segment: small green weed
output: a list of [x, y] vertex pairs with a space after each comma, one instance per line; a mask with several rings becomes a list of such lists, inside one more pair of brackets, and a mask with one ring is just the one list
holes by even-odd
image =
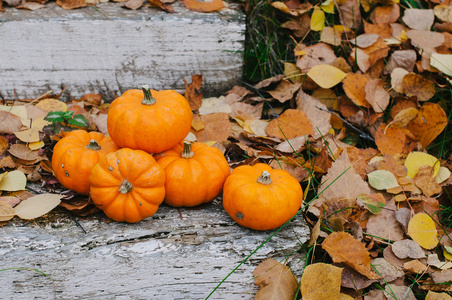
[[85, 128], [89, 126], [88, 122], [84, 116], [79, 114], [75, 116], [73, 111], [68, 111], [64, 112], [60, 111], [49, 112], [49, 114], [44, 119], [52, 123], [46, 126], [44, 131], [50, 131], [55, 134], [61, 133], [61, 130], [68, 131], [74, 130], [74, 128]]

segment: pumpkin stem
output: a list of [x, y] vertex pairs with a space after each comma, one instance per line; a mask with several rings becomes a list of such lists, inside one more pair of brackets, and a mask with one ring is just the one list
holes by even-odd
[[150, 88], [148, 85], [143, 85], [142, 88], [143, 94], [144, 92], [144, 97], [141, 103], [144, 105], [151, 105], [155, 104], [156, 100], [152, 95]]
[[261, 175], [257, 180], [257, 182], [265, 185], [268, 185], [272, 183], [272, 181], [270, 177], [270, 173], [267, 171], [263, 171]]
[[181, 154], [181, 157], [185, 159], [189, 159], [193, 157], [196, 154], [192, 151], [191, 144], [189, 141], [184, 141], [184, 148]]
[[130, 181], [124, 180], [121, 185], [119, 191], [124, 194], [125, 194], [129, 192], [133, 189], [133, 185], [129, 182]]
[[86, 147], [87, 148], [85, 149], [94, 150], [96, 151], [101, 149], [101, 147], [97, 142], [95, 139], [92, 139]]

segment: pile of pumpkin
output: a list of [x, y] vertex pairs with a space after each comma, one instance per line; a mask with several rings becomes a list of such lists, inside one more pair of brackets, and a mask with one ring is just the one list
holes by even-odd
[[257, 230], [265, 230], [277, 228], [293, 217], [301, 206], [302, 198], [302, 190], [299, 182], [286, 171], [274, 169], [262, 163], [252, 166], [246, 165], [235, 168], [232, 173], [223, 153], [217, 148], [201, 143], [191, 143], [184, 140], [191, 129], [192, 113], [187, 100], [181, 95], [172, 90], [156, 91], [144, 86], [142, 90], [129, 90], [112, 102], [107, 116], [108, 137], [96, 132], [76, 130], [65, 135], [53, 148], [52, 167], [55, 175], [63, 186], [81, 194], [90, 195], [94, 204], [113, 220], [133, 223], [153, 215], [164, 200], [168, 205], [178, 207], [185, 206], [190, 207], [210, 202], [223, 192], [223, 204], [227, 213], [240, 225]]

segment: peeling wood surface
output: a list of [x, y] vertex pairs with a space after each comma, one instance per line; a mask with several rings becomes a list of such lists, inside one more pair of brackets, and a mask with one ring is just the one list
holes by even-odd
[[[258, 232], [239, 227], [226, 213], [220, 204], [211, 204], [200, 210], [181, 209], [182, 219], [177, 209], [161, 206], [154, 216], [136, 224], [107, 223], [101, 218], [77, 219], [86, 233], [69, 218], [36, 225], [31, 222], [21, 227], [11, 223], [1, 229], [0, 259], [0, 269], [13, 268], [30, 268], [46, 273], [51, 279], [37, 272], [28, 270], [11, 270], [0, 272], [1, 299], [205, 299], [215, 286], [247, 256], [275, 231]], [[308, 239], [309, 230], [299, 214], [291, 224], [279, 232], [232, 275], [225, 282], [209, 299], [253, 299], [257, 289], [252, 278], [252, 271], [264, 258], [274, 258], [283, 262], [285, 256], [299, 249], [301, 244]], [[289, 264], [296, 275], [301, 276], [303, 253], [297, 253], [289, 257]]]
[[146, 83], [155, 89], [181, 89], [185, 87], [183, 79], [191, 83], [191, 76], [195, 74], [204, 75], [204, 90], [207, 95], [222, 92], [237, 84], [242, 75], [245, 25], [243, 13], [238, 9], [226, 9], [213, 13], [199, 13], [188, 10], [180, 3], [174, 5], [176, 13], [167, 13], [154, 8], [144, 7], [135, 11], [123, 8], [117, 3], [107, 3], [98, 5], [99, 9], [88, 7], [72, 10], [65, 10], [53, 3], [47, 3], [45, 8], [34, 11], [20, 10], [9, 8], [0, 17], [1, 26], [0, 31], [0, 96], [8, 99], [37, 97], [51, 89], [57, 93], [65, 86], [72, 97], [79, 97], [90, 92], [101, 93], [110, 98], [132, 88], [139, 88]]

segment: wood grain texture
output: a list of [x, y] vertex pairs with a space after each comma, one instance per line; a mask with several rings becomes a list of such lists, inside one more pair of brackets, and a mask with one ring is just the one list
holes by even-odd
[[156, 89], [184, 89], [184, 77], [189, 83], [193, 74], [202, 74], [204, 78], [204, 89], [207, 94], [224, 91], [238, 82], [242, 74], [245, 24], [243, 15], [240, 10], [226, 9], [216, 13], [198, 13], [187, 10], [180, 3], [175, 5], [176, 13], [167, 13], [154, 8], [144, 8], [134, 11], [122, 8], [116, 3], [107, 3], [99, 5], [99, 10], [89, 7], [69, 11], [61, 9], [54, 3], [48, 3], [44, 9], [34, 11], [18, 10], [11, 8], [0, 16], [0, 21], [5, 18], [0, 30], [0, 83], [0, 96], [10, 99], [14, 98], [15, 92], [18, 97], [35, 98], [51, 89], [58, 93], [63, 86], [75, 98], [89, 92], [101, 93], [110, 98], [132, 88], [138, 88], [145, 83]]
[[[2, 240], [0, 244], [0, 269], [19, 267], [36, 269], [49, 275], [53, 280], [37, 272], [25, 270], [11, 270], [0, 272], [1, 299], [8, 299], [64, 299], [204, 299], [222, 279], [275, 231], [257, 232], [238, 226], [225, 212], [220, 204], [211, 204], [200, 210], [181, 209], [182, 220], [177, 209], [163, 205], [154, 216], [136, 224], [106, 223], [100, 218], [79, 221], [85, 230], [86, 234], [68, 218], [38, 226], [31, 223], [24, 227], [14, 226], [14, 222], [0, 229]], [[252, 278], [252, 272], [257, 265], [266, 258], [274, 258], [283, 262], [285, 255], [293, 254], [309, 236], [309, 231], [301, 216], [297, 216], [292, 223], [278, 233], [263, 246], [214, 293], [210, 299], [252, 299], [257, 289]], [[297, 253], [289, 257], [288, 262], [295, 274], [299, 277], [303, 268], [302, 253]]]

